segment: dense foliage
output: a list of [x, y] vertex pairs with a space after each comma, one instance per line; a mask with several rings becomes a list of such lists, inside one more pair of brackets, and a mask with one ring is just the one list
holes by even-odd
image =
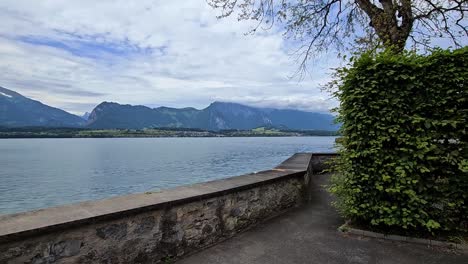
[[341, 142], [340, 157], [337, 165], [339, 172], [332, 181], [331, 190], [337, 197], [336, 204], [343, 214], [353, 220], [387, 228], [400, 228], [433, 232], [437, 230], [466, 231], [468, 220], [468, 150], [467, 146], [468, 98], [468, 47], [453, 51], [436, 51], [427, 57], [408, 53], [397, 55], [387, 52], [379, 54], [366, 54], [352, 61], [349, 67], [338, 70], [337, 80], [332, 84], [339, 88], [335, 95], [340, 99], [339, 118], [342, 123], [341, 132], [343, 136]]

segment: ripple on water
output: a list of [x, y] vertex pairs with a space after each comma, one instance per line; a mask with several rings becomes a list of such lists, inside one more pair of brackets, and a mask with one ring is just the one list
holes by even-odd
[[276, 138], [142, 138], [98, 139], [22, 139], [0, 140], [0, 214], [11, 213], [88, 200], [100, 199], [117, 195], [157, 190], [223, 178], [272, 168], [296, 152], [332, 152], [335, 137], [287, 137]]

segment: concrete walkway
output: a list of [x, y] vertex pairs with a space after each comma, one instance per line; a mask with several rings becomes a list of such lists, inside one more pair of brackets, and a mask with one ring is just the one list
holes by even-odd
[[330, 205], [331, 197], [321, 186], [328, 183], [329, 175], [323, 175], [314, 175], [314, 186], [312, 201], [305, 206], [291, 211], [221, 243], [177, 262], [181, 264], [209, 264], [213, 263], [226, 264], [232, 264], [236, 263], [243, 264], [256, 263], [261, 264], [344, 263], [389, 263], [402, 264], [406, 263], [463, 264], [468, 264], [468, 254], [457, 253], [441, 248], [431, 248], [421, 245], [367, 238], [356, 236], [346, 236], [336, 230], [344, 222]]

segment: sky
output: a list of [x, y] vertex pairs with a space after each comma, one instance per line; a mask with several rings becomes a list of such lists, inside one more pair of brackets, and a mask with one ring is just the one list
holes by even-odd
[[272, 30], [251, 35], [245, 34], [253, 26], [248, 22], [238, 22], [235, 16], [220, 20], [215, 17], [220, 12], [212, 9], [204, 0], [181, 0], [177, 1], [157, 0], [122, 1], [94, 0], [71, 1], [67, 0], [1, 0], [0, 5], [0, 86], [7, 88], [44, 103], [77, 114], [89, 112], [100, 102], [107, 101], [136, 105], [204, 108], [214, 101], [228, 101], [263, 107], [292, 108], [310, 111], [326, 112], [338, 103], [326, 93], [321, 91], [320, 86], [328, 82], [333, 68], [340, 65], [335, 53], [324, 54], [312, 60], [309, 67], [310, 75], [301, 81], [291, 77], [299, 65], [290, 55], [293, 50], [292, 44], [285, 40], [279, 30]]

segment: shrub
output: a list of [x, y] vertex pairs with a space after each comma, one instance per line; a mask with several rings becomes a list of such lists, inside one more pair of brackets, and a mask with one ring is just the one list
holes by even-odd
[[342, 136], [339, 160], [336, 165], [338, 172], [333, 178], [330, 189], [337, 197], [336, 205], [345, 216], [353, 220], [384, 227], [431, 231], [440, 230], [466, 230], [468, 214], [467, 206], [468, 188], [467, 110], [468, 88], [468, 47], [453, 51], [438, 50], [427, 56], [410, 53], [396, 55], [388, 52], [377, 54], [364, 54], [360, 58], [352, 60], [349, 66], [338, 70], [333, 85], [338, 88], [335, 94], [340, 101], [338, 121], [342, 122], [341, 130]]

